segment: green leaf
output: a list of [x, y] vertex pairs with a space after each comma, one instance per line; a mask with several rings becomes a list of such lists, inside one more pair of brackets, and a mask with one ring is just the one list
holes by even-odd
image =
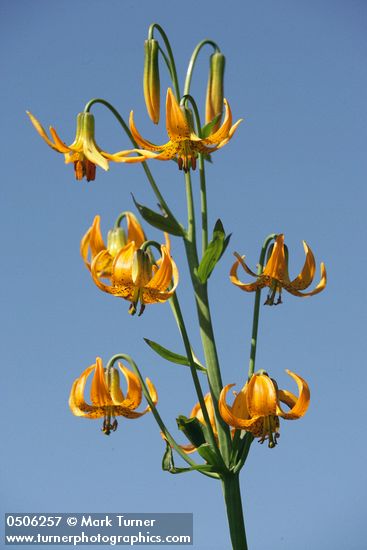
[[170, 215], [163, 215], [156, 212], [138, 203], [133, 196], [133, 200], [139, 212], [143, 219], [149, 223], [150, 225], [170, 234], [178, 236], [184, 236], [184, 231], [180, 224], [176, 221], [174, 217]]
[[209, 464], [214, 467], [216, 471], [220, 471], [223, 467], [223, 464], [217, 456], [214, 450], [209, 443], [205, 443], [203, 444], [197, 448], [197, 451], [202, 458]]
[[230, 236], [226, 238], [222, 222], [218, 218], [213, 231], [213, 236], [205, 252], [198, 268], [198, 279], [204, 284], [210, 276], [215, 266], [221, 257], [225, 249], [228, 245]]
[[173, 453], [170, 445], [166, 441], [166, 449], [162, 461], [162, 469], [172, 474], [177, 474], [189, 472], [191, 471], [214, 472], [214, 471], [211, 465], [206, 464], [189, 467], [183, 468], [179, 468], [175, 467], [173, 457]]
[[[190, 363], [187, 357], [173, 352], [164, 347], [157, 343], [146, 338], [144, 338], [145, 342], [159, 355], [163, 358], [173, 363], [188, 366], [190, 366]], [[194, 359], [195, 363], [195, 368], [203, 372], [207, 372], [206, 369], [198, 360], [193, 354]]]
[[192, 444], [196, 447], [200, 447], [204, 443], [206, 443], [201, 422], [196, 418], [187, 418], [186, 416], [180, 415], [176, 420], [178, 428], [182, 431]]

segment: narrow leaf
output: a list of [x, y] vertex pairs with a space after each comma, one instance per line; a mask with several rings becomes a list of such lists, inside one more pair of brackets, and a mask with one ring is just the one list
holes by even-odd
[[142, 205], [137, 202], [133, 195], [133, 200], [139, 212], [143, 219], [149, 223], [150, 225], [170, 234], [178, 236], [184, 236], [184, 230], [176, 220], [170, 215], [161, 215], [147, 207]]
[[[190, 363], [187, 357], [176, 353], [171, 351], [157, 343], [144, 337], [145, 342], [159, 355], [163, 358], [173, 363], [188, 366], [190, 366]], [[195, 364], [195, 368], [203, 372], [206, 372], [206, 368], [200, 364], [196, 358], [194, 358]]]
[[210, 276], [215, 266], [219, 260], [222, 255], [224, 248], [225, 238], [225, 234], [222, 222], [219, 218], [215, 225], [213, 232], [213, 236], [205, 252], [198, 268], [198, 277], [200, 281], [204, 284]]

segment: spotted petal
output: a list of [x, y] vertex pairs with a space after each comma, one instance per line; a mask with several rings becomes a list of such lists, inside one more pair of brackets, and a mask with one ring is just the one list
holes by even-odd
[[298, 399], [289, 412], [283, 411], [280, 405], [279, 400], [277, 406], [277, 414], [283, 418], [288, 420], [292, 420], [297, 419], [303, 416], [306, 412], [309, 406], [310, 400], [310, 392], [309, 387], [306, 381], [302, 378], [289, 370], [286, 370], [287, 374], [293, 378], [297, 384], [299, 392]]

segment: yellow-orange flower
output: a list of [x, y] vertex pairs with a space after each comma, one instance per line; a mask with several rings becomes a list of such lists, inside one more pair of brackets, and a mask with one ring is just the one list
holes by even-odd
[[[294, 420], [304, 416], [308, 408], [310, 400], [310, 392], [307, 382], [302, 378], [293, 372], [285, 370], [297, 383], [299, 394], [298, 399], [292, 392], [278, 389], [277, 383], [263, 371], [254, 374], [237, 395], [231, 407], [226, 402], [226, 397], [229, 390], [234, 384], [226, 385], [221, 392], [218, 405], [221, 416], [225, 422], [236, 429], [245, 430], [252, 433], [254, 437], [259, 437], [262, 444], [267, 438], [269, 447], [275, 447], [279, 434], [279, 417], [288, 420]], [[285, 403], [290, 408], [289, 412], [282, 410], [281, 403]]]
[[[117, 424], [116, 416], [122, 416], [126, 418], [133, 419], [139, 418], [151, 410], [149, 406], [142, 412], [134, 411], [140, 405], [142, 398], [142, 389], [141, 384], [138, 378], [135, 374], [119, 362], [118, 365], [126, 380], [127, 384], [127, 388], [126, 397], [123, 393], [120, 386], [119, 371], [113, 367], [104, 370], [101, 358], [97, 357], [96, 363], [86, 369], [74, 382], [70, 393], [69, 404], [71, 410], [74, 415], [92, 419], [100, 418], [104, 418], [102, 430], [107, 436], [117, 429]], [[87, 403], [84, 398], [85, 387], [88, 377], [94, 370], [94, 373], [91, 385], [90, 394], [91, 404]], [[151, 381], [147, 377], [146, 381], [151, 399], [155, 405], [158, 400], [157, 392]]]
[[108, 232], [107, 241], [107, 246], [105, 245], [100, 228], [100, 215], [95, 216], [93, 223], [81, 240], [80, 249], [81, 255], [88, 269], [91, 270], [91, 262], [100, 252], [105, 251], [105, 254], [99, 256], [100, 260], [95, 266], [95, 271], [99, 276], [110, 277], [112, 268], [113, 259], [121, 249], [129, 243], [134, 242], [136, 249], [140, 247], [146, 239], [144, 232], [139, 222], [133, 213], [125, 211], [124, 216], [127, 222], [127, 237], [122, 227], [115, 227]]
[[[235, 253], [237, 260], [233, 265], [230, 272], [230, 278], [231, 282], [242, 290], [249, 292], [255, 291], [266, 286], [270, 289], [265, 305], [275, 305], [281, 303], [281, 293], [283, 288], [287, 291], [295, 296], [302, 297], [311, 296], [320, 292], [325, 288], [327, 280], [326, 270], [323, 262], [320, 266], [321, 274], [320, 282], [311, 292], [299, 292], [309, 287], [314, 278], [316, 267], [315, 259], [312, 251], [304, 240], [303, 242], [306, 258], [303, 268], [299, 275], [291, 281], [289, 277], [288, 268], [288, 260], [286, 250], [284, 243], [284, 235], [280, 234], [276, 238], [270, 257], [261, 275], [256, 275], [247, 265], [244, 260], [239, 254]], [[239, 280], [237, 276], [237, 271], [240, 264], [246, 272], [258, 279], [253, 283], [244, 283]], [[276, 292], [279, 298], [275, 301]]]
[[151, 255], [141, 248], [137, 249], [134, 240], [120, 250], [113, 259], [109, 277], [111, 285], [101, 281], [100, 268], [109, 257], [109, 250], [101, 250], [94, 258], [91, 265], [91, 273], [94, 281], [100, 289], [115, 296], [123, 298], [131, 302], [129, 313], [135, 315], [137, 304], [141, 304], [139, 315], [143, 313], [146, 304], [158, 303], [167, 301], [174, 293], [178, 283], [178, 271], [176, 265], [171, 256], [170, 251], [169, 240], [165, 245], [161, 245], [161, 257], [156, 266], [152, 261]]
[[27, 113], [33, 125], [39, 134], [50, 147], [56, 151], [64, 154], [65, 159], [65, 163], [73, 163], [75, 172], [76, 179], [80, 180], [86, 177], [87, 181], [95, 180], [96, 166], [97, 165], [105, 170], [109, 170], [109, 165], [108, 160], [121, 162], [122, 152], [117, 157], [113, 154], [109, 154], [101, 150], [95, 141], [94, 132], [94, 116], [88, 112], [79, 113], [77, 117], [77, 123], [76, 136], [74, 142], [70, 145], [66, 145], [59, 137], [56, 131], [53, 127], [49, 128], [51, 136], [50, 138], [40, 123], [28, 110]]
[[191, 168], [195, 170], [196, 164], [196, 160], [199, 153], [210, 154], [227, 144], [235, 132], [242, 119], [232, 125], [232, 114], [228, 102], [224, 98], [225, 112], [225, 117], [222, 126], [205, 138], [201, 138], [196, 135], [186, 117], [180, 107], [170, 87], [167, 92], [166, 103], [166, 127], [169, 140], [166, 144], [160, 145], [156, 145], [144, 139], [138, 131], [134, 123], [133, 112], [130, 115], [130, 129], [135, 141], [143, 148], [131, 150], [130, 152], [137, 152], [141, 156], [126, 156], [128, 151], [121, 151], [121, 162], [131, 163], [144, 161], [148, 159], [165, 160], [169, 160], [177, 158], [178, 166], [186, 172]]

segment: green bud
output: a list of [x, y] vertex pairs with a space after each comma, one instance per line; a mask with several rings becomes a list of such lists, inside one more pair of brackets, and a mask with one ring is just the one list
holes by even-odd
[[118, 227], [113, 229], [108, 232], [107, 241], [107, 248], [110, 254], [114, 257], [126, 244], [126, 236], [124, 231], [122, 227]]
[[[225, 56], [220, 52], [216, 52], [210, 56], [210, 62], [206, 102], [206, 123], [207, 123], [214, 119], [217, 115], [221, 115], [223, 111], [224, 87]], [[219, 127], [221, 122], [220, 117], [213, 129], [215, 132]]]
[[144, 95], [146, 105], [149, 116], [153, 122], [153, 123], [158, 124], [160, 116], [160, 89], [159, 66], [158, 60], [159, 52], [158, 41], [154, 39], [149, 39], [145, 41], [144, 48], [145, 52], [144, 65], [144, 75], [143, 79]]

